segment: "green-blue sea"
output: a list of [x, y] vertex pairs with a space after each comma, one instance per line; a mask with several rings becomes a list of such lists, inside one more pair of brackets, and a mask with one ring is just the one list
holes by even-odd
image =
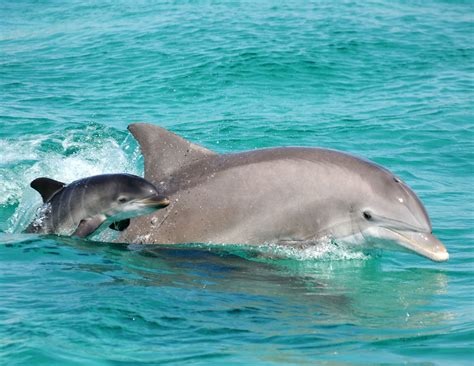
[[[474, 365], [474, 5], [473, 1], [409, 0], [331, 1], [56, 1], [0, 1], [0, 365]], [[450, 251], [450, 261], [438, 264], [409, 253], [371, 251], [360, 252], [334, 245], [297, 250], [274, 247], [212, 246], [201, 243], [178, 246], [119, 245], [102, 241], [22, 234], [42, 200], [28, 184], [42, 175], [66, 182], [95, 174], [121, 172], [143, 175], [143, 160], [138, 145], [126, 128], [131, 122], [150, 122], [222, 154], [272, 146], [317, 146], [342, 150], [377, 162], [400, 176], [417, 192], [431, 216], [434, 232]]]

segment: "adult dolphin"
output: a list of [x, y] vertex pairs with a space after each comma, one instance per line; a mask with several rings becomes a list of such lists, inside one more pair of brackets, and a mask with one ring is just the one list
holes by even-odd
[[129, 174], [104, 174], [81, 179], [68, 184], [44, 177], [33, 180], [30, 185], [41, 194], [44, 202], [37, 216], [25, 231], [31, 233], [67, 235], [82, 237], [90, 236], [97, 231], [109, 226], [120, 231], [127, 226], [131, 217], [150, 213], [169, 204], [169, 200], [158, 192], [155, 186], [141, 177]]
[[397, 177], [381, 166], [345, 153], [328, 149], [294, 147], [265, 149], [229, 154], [219, 154], [192, 143], [158, 126], [142, 123], [129, 125], [129, 130], [139, 143], [144, 157], [145, 178], [157, 186], [171, 201], [168, 207], [150, 215], [132, 219], [130, 225], [117, 240], [124, 242], [157, 243], [186, 243], [190, 242], [255, 244], [276, 243], [317, 242], [322, 238], [331, 238], [339, 242], [349, 242], [356, 245], [369, 243], [406, 249], [435, 261], [445, 261], [450, 257], [442, 243], [433, 235], [430, 220], [422, 203], [413, 191]]

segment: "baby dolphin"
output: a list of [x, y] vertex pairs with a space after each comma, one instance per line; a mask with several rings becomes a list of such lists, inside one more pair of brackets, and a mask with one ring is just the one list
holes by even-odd
[[154, 185], [140, 177], [128, 174], [104, 174], [81, 179], [68, 184], [44, 177], [33, 180], [30, 185], [41, 194], [44, 203], [35, 219], [25, 231], [29, 233], [68, 235], [83, 237], [89, 236], [98, 230], [110, 225], [111, 228], [120, 231], [127, 227], [131, 217], [148, 214], [158, 209], [166, 207], [169, 203], [168, 198], [160, 194]]

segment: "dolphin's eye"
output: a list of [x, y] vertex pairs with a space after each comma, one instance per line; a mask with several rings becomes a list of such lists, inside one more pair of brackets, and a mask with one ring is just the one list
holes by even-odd
[[369, 213], [371, 212], [365, 211], [364, 210], [363, 215], [366, 220], [370, 220], [372, 219], [372, 215]]
[[397, 183], [401, 183], [400, 179], [396, 177], [393, 177], [393, 180]]
[[124, 197], [120, 197], [118, 200], [119, 203], [123, 203], [127, 202], [127, 199]]

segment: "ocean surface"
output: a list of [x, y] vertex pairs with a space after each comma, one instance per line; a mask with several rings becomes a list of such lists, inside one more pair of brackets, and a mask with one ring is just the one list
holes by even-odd
[[[41, 1], [0, 1], [0, 365], [370, 365], [474, 365], [474, 82], [474, 3], [470, 1], [259, 1], [255, 2]], [[300, 251], [277, 247], [210, 246], [202, 242], [179, 247], [124, 245], [59, 237], [21, 234], [40, 204], [40, 195], [28, 186], [35, 177], [45, 176], [66, 182], [95, 174], [115, 172], [143, 173], [143, 161], [137, 144], [125, 127], [139, 121], [157, 124], [220, 153], [274, 146], [318, 146], [342, 150], [373, 160], [402, 177], [419, 194], [431, 217], [435, 234], [445, 243], [451, 255], [449, 262], [435, 263], [415, 255], [393, 252], [358, 252], [329, 243]]]

